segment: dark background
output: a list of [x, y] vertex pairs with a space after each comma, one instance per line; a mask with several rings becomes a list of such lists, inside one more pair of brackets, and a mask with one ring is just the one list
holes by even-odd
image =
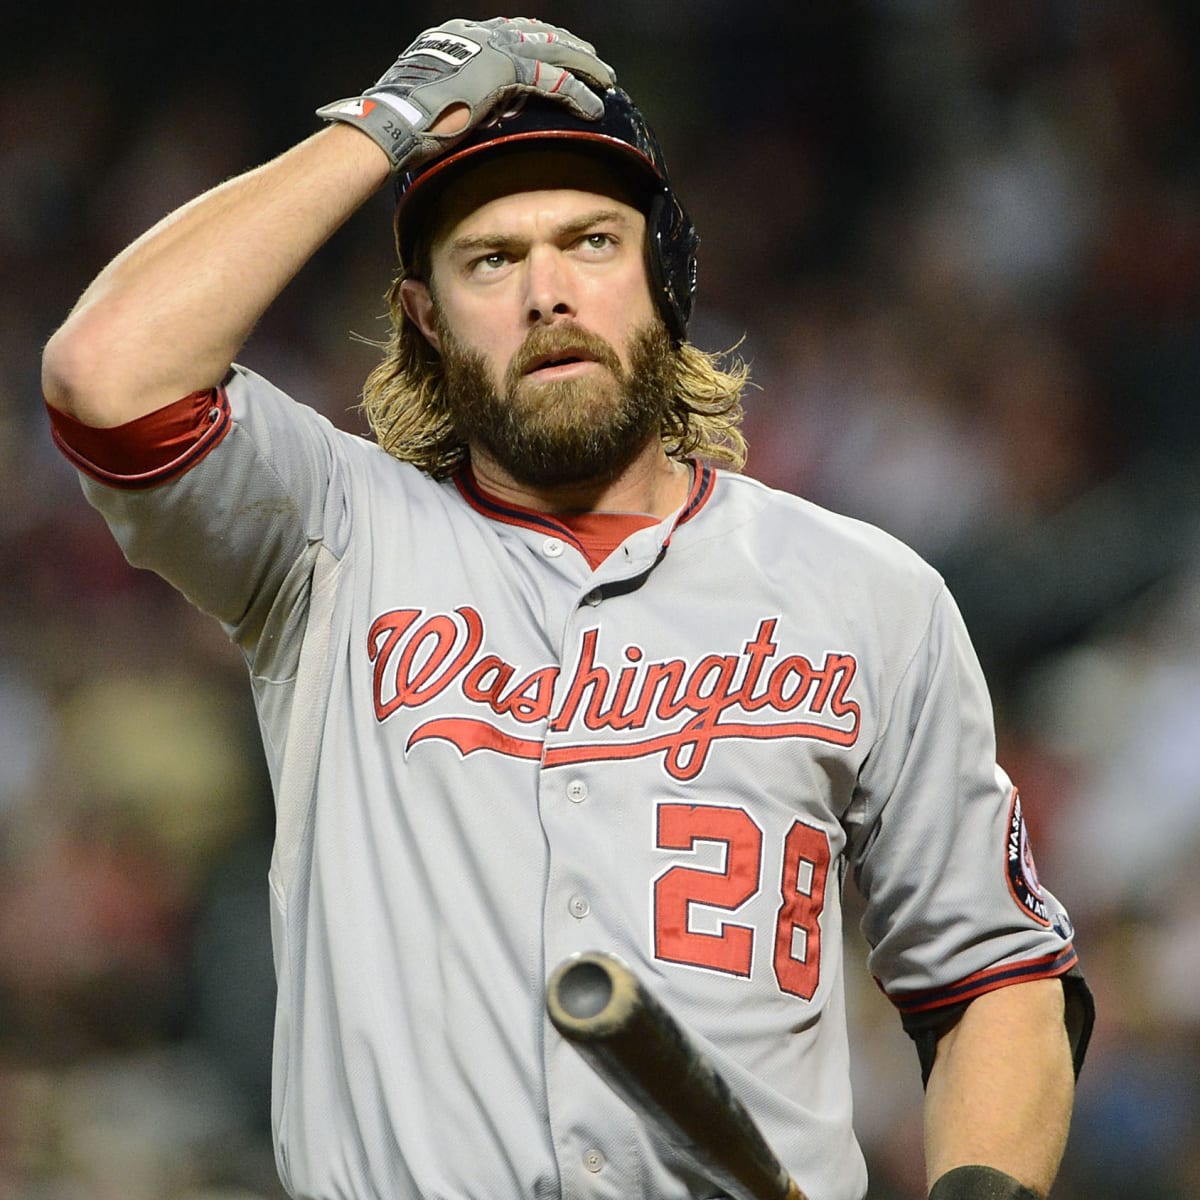
[[[1200, 107], [1195, 6], [1182, 0], [896, 0], [769, 3], [547, 0], [535, 14], [592, 40], [651, 118], [703, 240], [695, 341], [708, 350], [740, 344], [759, 386], [747, 398], [752, 475], [883, 526], [911, 543], [944, 572], [963, 609], [995, 693], [1002, 761], [1020, 785], [1044, 880], [1069, 904], [1100, 1015], [1057, 1198], [1172, 1200], [1200, 1195], [1200, 686]], [[275, 1200], [266, 1122], [272, 988], [264, 890], [271, 810], [242, 665], [219, 631], [156, 580], [127, 568], [48, 439], [38, 385], [39, 348], [101, 265], [172, 207], [313, 131], [316, 106], [370, 84], [419, 30], [461, 11], [441, 4], [244, 5], [226, 1], [181, 9], [157, 5], [26, 5], [0, 19], [0, 551], [9, 563], [0, 592], [0, 1200]], [[240, 358], [350, 429], [392, 269], [387, 195], [381, 194], [333, 238], [266, 317]], [[862, 944], [849, 937], [859, 1129], [873, 1169], [872, 1200], [922, 1197], [917, 1059], [862, 967]]]

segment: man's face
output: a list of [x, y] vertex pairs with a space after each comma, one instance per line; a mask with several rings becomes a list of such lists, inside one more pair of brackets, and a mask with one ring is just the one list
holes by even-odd
[[[488, 454], [518, 482], [549, 486], [616, 477], [657, 434], [673, 390], [675, 355], [651, 298], [643, 257], [645, 219], [605, 168], [576, 156], [542, 151], [476, 171], [454, 188], [432, 244], [427, 317], [417, 321], [443, 357], [453, 418], [461, 435]], [[513, 177], [522, 179], [522, 191], [511, 191]]]

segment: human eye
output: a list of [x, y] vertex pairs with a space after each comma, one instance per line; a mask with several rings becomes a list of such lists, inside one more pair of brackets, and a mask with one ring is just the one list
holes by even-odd
[[513, 261], [513, 256], [507, 251], [497, 249], [487, 251], [476, 256], [468, 264], [469, 273], [478, 276], [485, 276], [495, 274], [501, 271]]
[[580, 236], [575, 245], [576, 253], [591, 259], [606, 259], [612, 257], [616, 250], [619, 240], [614, 233], [604, 230], [590, 230]]

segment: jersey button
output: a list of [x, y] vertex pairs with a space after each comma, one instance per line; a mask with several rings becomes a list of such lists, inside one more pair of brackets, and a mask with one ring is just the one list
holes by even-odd
[[583, 602], [589, 606], [595, 607], [599, 605], [603, 597], [601, 589], [594, 589], [585, 595]]
[[584, 781], [577, 779], [573, 779], [567, 784], [566, 791], [567, 796], [573, 803], [580, 803], [586, 799], [589, 793], [589, 789]]
[[570, 898], [568, 905], [569, 910], [572, 916], [581, 920], [587, 916], [590, 912], [590, 905], [587, 899], [580, 895], [575, 895]]
[[545, 556], [551, 558], [556, 558], [562, 555], [564, 548], [564, 544], [562, 540], [556, 537], [547, 537], [542, 544], [542, 551]]
[[593, 1148], [586, 1151], [583, 1157], [583, 1164], [586, 1170], [592, 1173], [597, 1173], [601, 1171], [605, 1164], [605, 1160], [603, 1154], [598, 1150]]

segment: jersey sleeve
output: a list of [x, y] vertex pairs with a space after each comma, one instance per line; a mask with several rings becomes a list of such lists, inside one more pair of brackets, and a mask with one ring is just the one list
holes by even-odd
[[347, 538], [343, 482], [346, 473], [337, 469], [340, 442], [349, 439], [317, 412], [296, 402], [252, 372], [235, 365], [222, 387], [187, 397], [163, 409], [113, 429], [91, 429], [60, 413], [51, 413], [54, 440], [80, 472], [86, 497], [101, 512], [128, 560], [163, 577], [203, 611], [216, 617], [249, 658], [258, 653], [272, 611], [286, 610], [291, 621], [302, 620], [314, 547], [321, 545], [339, 555]]
[[[870, 946], [868, 967], [921, 1049], [921, 1033], [947, 1027], [973, 998], [1014, 983], [1072, 975], [1082, 986], [1070, 919], [1064, 907], [1039, 879], [1019, 794], [997, 762], [992, 709], [983, 675], [956, 606], [944, 586], [934, 603], [926, 635], [903, 670], [881, 730], [860, 775], [860, 820], [851, 831], [851, 864], [865, 903], [862, 929]], [[1074, 1004], [1068, 984], [1069, 1013], [1078, 1064], [1090, 1029], [1090, 997]]]

